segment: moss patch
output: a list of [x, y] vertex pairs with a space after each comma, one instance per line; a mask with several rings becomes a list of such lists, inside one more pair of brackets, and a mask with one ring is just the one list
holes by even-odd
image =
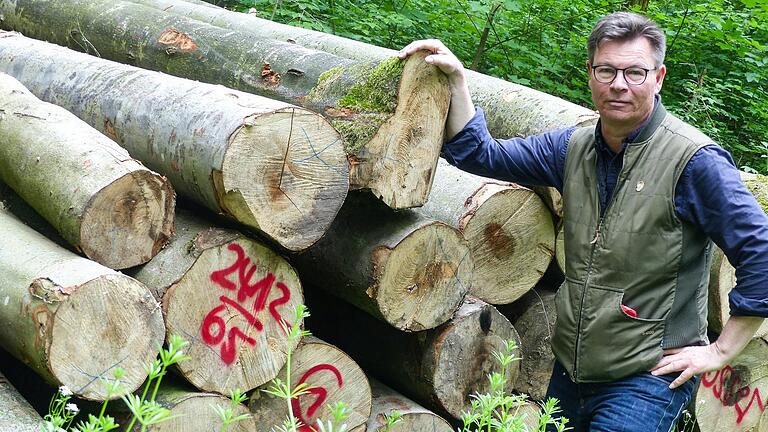
[[344, 140], [344, 147], [347, 154], [356, 154], [371, 140], [382, 124], [389, 116], [385, 114], [359, 114], [343, 119], [338, 119], [332, 120], [332, 125], [341, 135]]
[[754, 179], [746, 181], [745, 183], [748, 189], [756, 198], [758, 202], [765, 212], [768, 214], [768, 176], [758, 175]]
[[339, 106], [360, 111], [377, 112], [392, 112], [397, 104], [397, 93], [399, 85], [399, 79], [403, 72], [405, 61], [396, 57], [392, 57], [382, 61], [373, 67], [365, 65], [359, 73], [360, 82], [352, 86], [349, 90], [339, 101]]
[[342, 74], [344, 70], [342, 66], [337, 66], [326, 71], [320, 74], [317, 84], [312, 89], [308, 95], [309, 99], [315, 99], [322, 95], [327, 94], [329, 90]]

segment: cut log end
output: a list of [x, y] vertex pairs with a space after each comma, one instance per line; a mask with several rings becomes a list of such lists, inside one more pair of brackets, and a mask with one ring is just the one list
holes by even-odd
[[[434, 374], [434, 382], [435, 394], [441, 405], [447, 412], [456, 418], [460, 418], [462, 412], [470, 410], [471, 395], [479, 392], [483, 394], [490, 392], [488, 374], [500, 371], [500, 366], [494, 356], [494, 352], [505, 352], [504, 342], [510, 340], [520, 346], [520, 338], [510, 322], [494, 307], [481, 301], [468, 297], [451, 322], [450, 326], [442, 337], [440, 354]], [[519, 362], [512, 362], [507, 368], [506, 378], [507, 388], [512, 388], [512, 384], [516, 381], [520, 370]]]
[[[248, 409], [244, 405], [238, 404], [233, 405], [227, 397], [215, 394], [190, 392], [171, 403], [163, 402], [170, 411], [171, 420], [157, 424], [150, 429], [154, 432], [179, 432], [212, 431], [223, 430], [223, 423], [215, 408], [226, 409], [233, 409], [233, 417], [248, 414]], [[226, 430], [230, 432], [247, 432], [257, 430], [257, 426], [252, 419], [248, 418], [230, 425]], [[141, 428], [137, 425], [134, 431], [138, 432]], [[159, 399], [163, 400], [161, 395]]]
[[204, 250], [184, 276], [167, 290], [162, 300], [169, 335], [178, 334], [191, 342], [186, 351], [192, 358], [178, 366], [179, 373], [198, 388], [225, 394], [234, 389], [246, 391], [259, 386], [274, 378], [286, 362], [287, 337], [279, 322], [292, 319], [292, 309], [304, 302], [300, 282], [292, 267], [281, 257], [264, 246], [242, 237]]
[[[442, 418], [411, 400], [375, 380], [371, 380], [371, 387], [374, 399], [370, 418], [367, 424], [367, 432], [374, 432], [386, 431], [391, 432], [452, 432], [452, 426]], [[392, 426], [387, 429], [387, 417], [392, 417], [396, 411], [402, 417]]]
[[384, 319], [396, 328], [407, 331], [418, 331], [433, 328], [447, 321], [459, 305], [468, 290], [473, 267], [468, 244], [455, 229], [441, 223], [431, 223], [410, 234], [395, 247], [388, 256], [384, 272], [378, 283], [379, 289], [376, 294], [376, 300]]
[[484, 195], [483, 191], [487, 189], [502, 189], [488, 192], [489, 197], [477, 209], [463, 230], [464, 235], [471, 245], [473, 259], [475, 266], [473, 281], [470, 294], [492, 304], [506, 304], [514, 301], [526, 293], [539, 281], [551, 262], [554, 252], [555, 235], [551, 214], [542, 201], [533, 191], [521, 187], [513, 188], [488, 184], [475, 196]]
[[259, 229], [289, 250], [298, 251], [310, 246], [326, 231], [345, 199], [349, 186], [348, 164], [340, 137], [330, 124], [320, 116], [300, 108], [287, 108], [248, 119], [248, 124], [235, 133], [225, 155], [220, 182], [216, 182], [223, 210], [241, 222]]
[[80, 246], [86, 256], [108, 267], [115, 269], [123, 269], [145, 263], [158, 253], [167, 242], [173, 232], [175, 196], [169, 182], [162, 177], [146, 169], [130, 173], [109, 184], [93, 197], [83, 214], [81, 226]]
[[111, 380], [114, 370], [119, 367], [126, 372], [120, 382], [128, 393], [138, 388], [146, 378], [146, 366], [153, 361], [163, 340], [165, 330], [159, 305], [143, 285], [128, 277], [120, 274], [100, 276], [84, 284], [68, 294], [69, 298], [58, 306], [54, 313], [47, 307], [40, 307], [33, 311], [35, 321], [39, 323], [41, 340], [48, 345], [48, 361], [50, 369], [56, 379], [82, 398], [93, 400], [103, 400], [107, 397], [105, 385], [100, 378]]
[[450, 93], [445, 75], [436, 67], [423, 62], [427, 52], [419, 52], [406, 60], [400, 83], [395, 113], [383, 123], [366, 147], [365, 158], [351, 174], [352, 183], [367, 188], [391, 208], [398, 209], [417, 207], [425, 203], [429, 195], [443, 139], [444, 129], [450, 98]]

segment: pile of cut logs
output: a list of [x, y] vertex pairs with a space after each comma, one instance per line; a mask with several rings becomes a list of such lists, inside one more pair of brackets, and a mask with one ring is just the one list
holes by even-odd
[[[392, 51], [333, 36], [278, 24], [194, 0], [19, 0], [0, 3], [0, 72], [0, 328], [0, 346], [53, 386], [67, 385], [80, 399], [99, 401], [107, 397], [102, 379], [122, 367], [125, 391], [138, 390], [163, 341], [177, 334], [191, 343], [185, 351], [191, 358], [174, 371], [178, 379], [161, 390], [158, 400], [178, 416], [162, 430], [219, 430], [222, 424], [210, 406], [227, 403], [226, 397], [234, 388], [250, 392], [249, 404], [238, 409], [254, 415], [236, 430], [269, 431], [288, 415], [287, 404], [262, 391], [276, 377], [285, 377], [289, 350], [292, 385], [309, 384], [313, 390], [291, 402], [294, 413], [310, 432], [317, 419], [328, 419], [331, 403], [344, 402], [350, 410], [349, 431], [380, 431], [395, 409], [404, 417], [391, 431], [451, 431], [474, 394], [488, 390], [487, 374], [498, 369], [493, 355], [508, 339], [518, 343], [521, 360], [507, 370], [508, 387], [539, 401], [544, 397], [553, 361], [549, 340], [555, 319], [554, 293], [562, 276], [554, 263], [557, 230], [562, 214], [556, 190], [531, 188], [466, 174], [439, 159], [450, 95], [444, 75], [422, 61], [424, 53], [399, 61]], [[704, 376], [695, 404], [702, 430], [768, 430], [768, 419], [762, 422], [766, 341], [757, 338], [734, 364]], [[595, 122], [596, 113], [534, 90], [470, 71], [472, 98], [485, 109], [492, 134], [509, 137]], [[41, 418], [10, 384], [18, 370], [0, 367], [0, 430], [39, 430]], [[712, 272], [711, 328], [721, 327], [735, 273], [720, 253]], [[290, 346], [282, 325], [302, 302], [308, 304], [312, 316], [302, 324], [314, 335]], [[766, 194], [764, 178], [752, 179], [755, 193]], [[534, 402], [520, 409], [533, 421], [538, 410]]]

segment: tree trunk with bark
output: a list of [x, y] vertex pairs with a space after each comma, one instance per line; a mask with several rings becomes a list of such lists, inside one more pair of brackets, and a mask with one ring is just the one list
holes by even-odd
[[39, 432], [44, 429], [44, 421], [40, 416], [24, 398], [5, 377], [1, 371], [0, 374], [0, 432]]
[[520, 365], [521, 371], [514, 386], [515, 391], [527, 394], [534, 400], [544, 400], [554, 365], [555, 358], [551, 348], [551, 340], [556, 319], [556, 314], [554, 298], [556, 293], [536, 287], [513, 304], [500, 307], [499, 311], [508, 318], [520, 336], [520, 348], [521, 356]]
[[[349, 415], [344, 421], [350, 432], [364, 432], [371, 413], [371, 389], [366, 375], [348, 355], [334, 346], [315, 337], [305, 337], [292, 355], [291, 362], [290, 379], [291, 389], [303, 383], [311, 387], [308, 393], [292, 400], [293, 415], [305, 425], [300, 432], [316, 432], [318, 419], [324, 423], [331, 419], [331, 407], [340, 401], [345, 404]], [[286, 401], [264, 392], [261, 390], [269, 389], [270, 385], [265, 385], [253, 393], [248, 405], [256, 423], [264, 430], [271, 430], [282, 423], [289, 415]], [[278, 375], [279, 379], [286, 380], [287, 370], [285, 366]]]
[[540, 279], [549, 265], [554, 254], [554, 231], [551, 214], [537, 194], [530, 190], [512, 183], [498, 181], [470, 174], [452, 166], [440, 159], [432, 192], [427, 203], [418, 212], [452, 226], [460, 231], [469, 243], [474, 266], [470, 294], [492, 304], [505, 304], [513, 302], [531, 289]]
[[348, 189], [348, 167], [338, 133], [320, 116], [295, 106], [218, 86], [186, 80], [111, 62], [4, 31], [0, 36], [0, 69], [14, 76], [34, 94], [42, 99], [63, 107], [111, 138], [152, 169], [167, 176], [179, 193], [217, 212], [223, 213], [262, 232], [289, 250], [301, 250], [316, 241], [325, 231], [341, 205]]
[[351, 193], [328, 232], [319, 242], [293, 260], [304, 282], [322, 287], [335, 296], [340, 297], [400, 330], [418, 331], [435, 327], [447, 321], [458, 307], [469, 288], [473, 266], [469, 246], [458, 231], [447, 225], [427, 218], [414, 211], [395, 212], [365, 194]]
[[[367, 188], [394, 209], [420, 206], [427, 198], [442, 141], [450, 94], [445, 76], [435, 67], [423, 62], [424, 52], [407, 61], [390, 56], [365, 62], [354, 61], [254, 34], [251, 30], [229, 30], [154, 8], [126, 1], [102, 0], [71, 0], [65, 3], [52, 3], [47, 0], [19, 0], [0, 9], [5, 16], [3, 27], [106, 58], [182, 77], [218, 84], [299, 105], [325, 115], [344, 137], [351, 164], [351, 183], [353, 188]], [[304, 139], [303, 132], [296, 127], [297, 139]], [[316, 145], [316, 152], [324, 149], [326, 145]]]
[[[369, 377], [373, 396], [371, 416], [367, 424], [367, 432], [451, 432], [453, 429], [447, 421], [391, 388], [376, 380]], [[392, 417], [395, 412], [399, 413], [401, 417], [393, 426], [387, 429], [387, 419]]]
[[113, 269], [121, 269], [145, 263], [163, 247], [173, 232], [174, 192], [169, 182], [131, 158], [125, 150], [62, 108], [39, 100], [13, 77], [0, 73], [0, 135], [4, 144], [0, 147], [0, 179], [11, 187], [52, 224], [66, 240], [91, 259]]
[[295, 271], [283, 258], [268, 248], [236, 231], [218, 228], [182, 209], [177, 215], [177, 234], [163, 251], [147, 264], [129, 273], [150, 288], [157, 299], [161, 301], [167, 328], [167, 336], [180, 335], [191, 343], [184, 352], [192, 358], [176, 366], [178, 372], [197, 388], [227, 395], [234, 389], [248, 391], [273, 379], [286, 362], [287, 336], [279, 323], [283, 320], [292, 320], [292, 309], [303, 302], [301, 284]]
[[[499, 138], [530, 135], [569, 126], [594, 124], [598, 117], [596, 112], [536, 90], [472, 71], [467, 71], [466, 75], [474, 103], [482, 107], [485, 112], [491, 134]], [[168, 0], [131, 0], [136, 2], [233, 30], [249, 31], [266, 38], [271, 38], [296, 44], [307, 48], [324, 51], [341, 57], [362, 61], [380, 60], [396, 55], [396, 51], [333, 35], [272, 22], [252, 15], [228, 11], [200, 1]]]
[[565, 237], [564, 230], [564, 224], [560, 224], [557, 232], [555, 244], [555, 256], [558, 267], [563, 275], [565, 272], [565, 258], [564, 241]]
[[701, 381], [695, 396], [695, 415], [701, 432], [715, 432], [726, 431], [741, 432], [765, 430], [766, 423], [762, 420], [768, 395], [768, 342], [756, 337], [746, 347], [737, 358], [720, 370], [706, 373], [701, 376]]
[[[333, 301], [312, 289], [307, 289], [307, 303], [313, 314], [307, 324], [318, 336], [335, 344], [345, 351], [367, 371], [398, 391], [437, 413], [459, 418], [462, 412], [470, 409], [470, 395], [477, 392], [484, 393], [489, 390], [488, 373], [501, 370], [492, 353], [504, 350], [503, 341], [512, 340], [519, 345], [519, 338], [509, 321], [492, 306], [469, 296], [450, 321], [434, 329], [411, 333], [400, 331], [343, 302]], [[506, 379], [510, 389], [519, 375], [519, 363], [513, 362], [508, 368]]]
[[[708, 325], [711, 330], [717, 333], [721, 332], [723, 327], [730, 316], [730, 309], [728, 296], [730, 292], [736, 285], [736, 271], [720, 248], [714, 247], [711, 266], [708, 296]], [[745, 184], [762, 208], [768, 214], [768, 177], [754, 174], [742, 173], [741, 177]], [[756, 332], [755, 337], [763, 337], [768, 335], [768, 319]]]
[[165, 331], [159, 306], [145, 286], [131, 278], [61, 248], [28, 227], [4, 210], [0, 210], [0, 278], [4, 281], [0, 286], [0, 345], [52, 384], [68, 386], [77, 396], [92, 400], [103, 400], [106, 396], [104, 385], [99, 378], [111, 379], [114, 368], [119, 366], [126, 372], [121, 381], [126, 393], [137, 389], [147, 376], [146, 367], [156, 356]]

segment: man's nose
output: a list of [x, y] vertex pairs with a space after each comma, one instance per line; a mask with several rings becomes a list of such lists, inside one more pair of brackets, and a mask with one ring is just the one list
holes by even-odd
[[611, 90], [622, 91], [628, 89], [629, 85], [625, 79], [622, 71], [617, 71], [616, 75], [614, 79], [610, 84]]

